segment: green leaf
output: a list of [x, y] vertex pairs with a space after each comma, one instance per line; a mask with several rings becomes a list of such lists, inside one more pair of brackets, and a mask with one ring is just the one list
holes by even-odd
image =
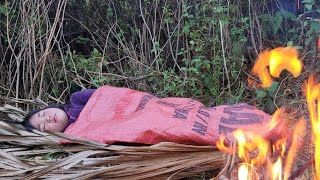
[[183, 27], [182, 31], [187, 34], [189, 34], [190, 30], [190, 26], [191, 25], [187, 24]]
[[287, 41], [287, 47], [292, 47], [293, 45], [293, 41], [289, 41], [288, 43]]
[[274, 18], [269, 14], [263, 14], [258, 16], [260, 17], [258, 18], [261, 18], [262, 21], [270, 21]]
[[6, 8], [4, 6], [0, 6], [0, 13], [4, 15], [6, 15]]
[[267, 93], [267, 91], [259, 89], [257, 90], [256, 91], [257, 96], [256, 94], [257, 99], [262, 99], [266, 97]]
[[308, 11], [312, 10], [312, 8], [313, 4], [306, 4], [305, 6]]
[[277, 34], [277, 31], [280, 29], [282, 21], [283, 21], [283, 18], [280, 12], [277, 12], [275, 17], [274, 20], [273, 30], [274, 34]]
[[99, 51], [95, 48], [92, 50], [92, 54], [95, 55], [99, 55]]
[[311, 30], [310, 28], [306, 33], [307, 36], [311, 36], [311, 35], [313, 32], [312, 28]]
[[108, 17], [112, 17], [113, 15], [112, 8], [109, 7], [107, 10], [107, 15]]
[[204, 83], [207, 85], [209, 85], [211, 81], [211, 78], [207, 76], [207, 77], [204, 78]]
[[314, 38], [315, 37], [311, 36], [305, 41], [305, 45], [308, 46], [309, 46], [314, 39]]
[[279, 82], [274, 81], [271, 86], [266, 90], [268, 90], [268, 94], [270, 97], [274, 97], [276, 92], [277, 91], [279, 86]]
[[297, 16], [294, 14], [290, 12], [286, 11], [282, 11], [280, 12], [285, 19], [289, 19], [295, 21], [297, 20]]
[[290, 33], [294, 33], [295, 31], [294, 27], [292, 30], [291, 28], [288, 32]]
[[320, 30], [320, 23], [318, 22], [313, 21], [313, 22], [310, 23], [310, 25], [311, 29], [315, 31], [315, 32], [319, 32]]
[[267, 107], [268, 108], [270, 113], [271, 113], [275, 112], [276, 108], [276, 106], [274, 104], [273, 100], [270, 98], [268, 98], [266, 103]]
[[80, 44], [84, 44], [90, 41], [90, 39], [82, 37], [83, 36], [78, 36], [76, 42], [76, 43]]
[[181, 51], [176, 54], [178, 55], [183, 55], [184, 53], [185, 52]]
[[295, 48], [299, 50], [303, 49], [303, 46], [294, 46]]
[[211, 66], [212, 65], [208, 63], [207, 65], [206, 63], [206, 67], [207, 71], [210, 71]]

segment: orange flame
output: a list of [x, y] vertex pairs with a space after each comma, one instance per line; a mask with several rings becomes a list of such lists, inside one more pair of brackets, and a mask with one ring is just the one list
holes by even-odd
[[[266, 138], [265, 139], [263, 134], [248, 130], [245, 131], [240, 129], [233, 132], [235, 138], [237, 143], [237, 152], [239, 157], [243, 160], [245, 164], [240, 166], [238, 170], [238, 174], [239, 178], [244, 179], [251, 179], [252, 175], [252, 166], [257, 168], [267, 163], [268, 171], [270, 171], [271, 179], [282, 179], [282, 175], [284, 179], [288, 179], [291, 171], [292, 164], [296, 156], [297, 150], [299, 146], [300, 137], [302, 137], [305, 130], [305, 120], [301, 119], [297, 124], [294, 130], [291, 144], [286, 157], [285, 156], [286, 148], [286, 144], [288, 144], [288, 138], [286, 137], [277, 139], [276, 141], [272, 143]], [[279, 121], [276, 125], [275, 119], [279, 118], [279, 114], [283, 111], [280, 108], [273, 116], [272, 120], [268, 123], [266, 127], [275, 127], [279, 125]], [[222, 151], [228, 153], [233, 153], [234, 149], [224, 146], [216, 146]], [[273, 156], [277, 156], [277, 161], [272, 164], [271, 160]], [[267, 132], [268, 131], [272, 130], [267, 128]], [[224, 140], [220, 140], [220, 145], [222, 141]], [[281, 169], [284, 167], [284, 170]]]
[[217, 148], [221, 151], [226, 153], [233, 154], [231, 153], [235, 152], [235, 148], [229, 147], [227, 147], [224, 143], [225, 136], [223, 135], [221, 135], [220, 138], [221, 139], [217, 142], [216, 143]]
[[[252, 179], [252, 170], [256, 167], [265, 166], [270, 173], [272, 179], [288, 179], [291, 171], [292, 164], [296, 156], [298, 147], [300, 143], [300, 139], [305, 131], [305, 119], [300, 119], [293, 132], [292, 139], [288, 132], [283, 129], [283, 124], [282, 119], [280, 116], [284, 111], [280, 109], [274, 113], [269, 123], [264, 126], [264, 131], [262, 132], [254, 127], [250, 130], [246, 129], [239, 129], [234, 131], [233, 134], [237, 143], [236, 149], [239, 157], [244, 161], [244, 164], [240, 165], [238, 171], [238, 179]], [[252, 73], [260, 78], [262, 87], [267, 87], [271, 86], [274, 77], [278, 78], [283, 70], [286, 70], [292, 73], [295, 78], [300, 75], [302, 68], [302, 64], [298, 57], [298, 53], [296, 49], [289, 47], [284, 48], [277, 48], [270, 51], [265, 51], [260, 54], [257, 61], [252, 70]], [[314, 87], [314, 81], [310, 81], [306, 89], [309, 92], [306, 96], [312, 100], [308, 100], [309, 109], [315, 119], [315, 111], [313, 105], [310, 101], [318, 100], [320, 103], [320, 84]], [[224, 145], [224, 137], [222, 136], [217, 144], [218, 149], [227, 153], [233, 153], [235, 149]], [[320, 150], [320, 131], [315, 137], [319, 145], [315, 147]], [[320, 129], [320, 125], [319, 121], [312, 120], [318, 123], [313, 127], [316, 129]], [[319, 162], [320, 163], [320, 152], [316, 152], [316, 156]], [[317, 118], [320, 119], [320, 108], [318, 108]], [[278, 138], [272, 141], [268, 138]], [[287, 150], [286, 146], [290, 146], [288, 152]], [[277, 137], [274, 137], [275, 134], [281, 136]], [[267, 71], [269, 66], [270, 73]], [[320, 164], [315, 165], [319, 168]], [[277, 159], [274, 163], [273, 159]]]
[[281, 180], [282, 174], [282, 161], [280, 156], [277, 161], [273, 164], [271, 165], [271, 169], [272, 179], [275, 180], [277, 180], [275, 179]]
[[[286, 70], [292, 73], [294, 77], [297, 77], [301, 72], [302, 68], [302, 64], [300, 60], [298, 58], [298, 53], [297, 49], [290, 47], [280, 47], [269, 51], [265, 51], [260, 54], [252, 70], [252, 74], [258, 76], [259, 78], [262, 82], [261, 86], [265, 88], [270, 87], [273, 81], [272, 77], [276, 77], [278, 78], [283, 70]], [[268, 72], [268, 68], [266, 67], [269, 67], [270, 73]], [[248, 81], [251, 82], [253, 81]]]
[[241, 164], [238, 171], [238, 179], [241, 180], [247, 180], [251, 179], [251, 177], [249, 173], [249, 169], [247, 165], [245, 164]]
[[314, 142], [315, 146], [315, 175], [314, 175], [316, 179], [320, 179], [320, 129], [320, 93], [319, 95], [320, 89], [320, 84], [315, 84], [315, 76], [311, 75], [308, 80], [305, 84], [305, 94], [309, 111], [311, 121], [312, 125]]

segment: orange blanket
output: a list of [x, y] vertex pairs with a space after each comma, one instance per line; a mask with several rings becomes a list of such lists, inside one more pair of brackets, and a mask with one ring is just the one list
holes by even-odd
[[214, 145], [219, 138], [220, 134], [226, 134], [229, 141], [233, 139], [231, 132], [235, 129], [240, 128], [261, 127], [270, 120], [271, 116], [251, 106], [244, 103], [232, 105], [225, 105], [207, 108], [201, 103], [195, 100], [188, 98], [159, 98], [147, 93], [125, 88], [120, 88], [109, 86], [104, 86], [97, 89], [91, 97], [79, 116], [75, 123], [71, 124], [65, 131], [65, 133], [88, 139], [106, 143], [121, 142], [127, 142], [151, 144], [155, 144], [161, 142], [173, 142], [185, 144], [202, 145]]

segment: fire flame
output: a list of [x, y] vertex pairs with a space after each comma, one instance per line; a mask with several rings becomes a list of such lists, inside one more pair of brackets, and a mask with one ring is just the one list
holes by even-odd
[[281, 180], [282, 174], [282, 162], [280, 156], [277, 161], [272, 165], [272, 173], [271, 171], [272, 175], [272, 179], [274, 180], [278, 179]]
[[[272, 77], [276, 77], [278, 78], [283, 70], [286, 70], [292, 73], [294, 77], [297, 77], [301, 72], [302, 68], [302, 64], [300, 60], [298, 58], [298, 53], [297, 49], [290, 47], [280, 47], [269, 51], [265, 51], [260, 54], [252, 70], [252, 74], [258, 76], [262, 83], [261, 85], [263, 88], [270, 87], [273, 81]], [[268, 68], [266, 67], [269, 67], [270, 73], [268, 72]], [[253, 83], [253, 81], [249, 80], [249, 82]]]
[[315, 84], [315, 76], [311, 75], [308, 80], [305, 84], [305, 94], [309, 111], [311, 122], [312, 124], [313, 136], [315, 147], [315, 175], [314, 175], [316, 179], [320, 179], [320, 93], [319, 95], [320, 89], [320, 84]]
[[[238, 173], [238, 179], [252, 179], [253, 175], [253, 167], [258, 168], [262, 166], [267, 168], [266, 172], [269, 172], [269, 179], [288, 179], [290, 175], [292, 164], [296, 156], [301, 139], [305, 131], [305, 121], [302, 117], [296, 124], [291, 137], [282, 127], [283, 123], [280, 116], [284, 111], [280, 109], [273, 114], [271, 121], [265, 126], [264, 132], [271, 132], [271, 136], [277, 136], [277, 130], [288, 134], [287, 136], [271, 137], [276, 140], [271, 141], [267, 135], [268, 133], [263, 134], [258, 132], [252, 128], [251, 130], [239, 129], [234, 131], [233, 134], [237, 143], [237, 147], [229, 147], [224, 144], [224, 137], [222, 136], [217, 144], [218, 149], [226, 153], [232, 153], [236, 150], [239, 157], [244, 163], [239, 166]], [[294, 77], [299, 76], [302, 69], [302, 64], [298, 57], [298, 53], [296, 49], [289, 47], [277, 48], [270, 51], [265, 51], [260, 54], [257, 61], [252, 70], [252, 73], [260, 78], [262, 87], [270, 87], [274, 76], [278, 78], [283, 70], [287, 70], [292, 73]], [[315, 85], [314, 76], [311, 76], [305, 84], [307, 102], [312, 122], [315, 142], [315, 161], [316, 171], [315, 175], [317, 179], [320, 179], [320, 108], [316, 109], [316, 104], [320, 105], [320, 84]], [[269, 66], [270, 73], [267, 71]]]
[[[282, 179], [282, 175], [284, 179], [288, 179], [291, 169], [292, 164], [296, 155], [297, 149], [299, 145], [299, 139], [303, 134], [305, 127], [305, 122], [302, 118], [297, 124], [295, 129], [290, 148], [288, 151], [287, 156], [285, 156], [287, 142], [288, 138], [286, 137], [277, 139], [275, 142], [271, 143], [268, 139], [264, 137], [264, 134], [259, 134], [256, 132], [248, 130], [245, 131], [240, 129], [233, 132], [235, 138], [237, 143], [237, 151], [239, 158], [243, 160], [244, 164], [239, 167], [238, 173], [239, 179], [252, 179], [253, 176], [252, 171], [252, 167], [258, 168], [264, 165], [268, 167], [269, 174], [271, 175], [270, 179]], [[270, 131], [272, 130], [267, 128], [273, 128], [279, 126], [280, 121], [276, 122], [274, 120], [279, 118], [280, 113], [283, 110], [279, 109], [273, 116], [272, 120], [268, 123], [266, 131]], [[222, 151], [226, 153], [232, 152], [235, 148], [225, 146], [221, 140], [217, 143], [217, 147]], [[276, 155], [278, 160], [272, 164], [272, 161]], [[283, 162], [285, 162], [284, 169], [282, 172]]]
[[241, 180], [247, 180], [251, 179], [249, 175], [249, 169], [247, 164], [241, 164], [238, 171], [238, 179]]

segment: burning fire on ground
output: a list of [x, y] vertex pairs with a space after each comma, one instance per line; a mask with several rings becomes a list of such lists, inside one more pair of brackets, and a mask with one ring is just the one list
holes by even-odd
[[[240, 160], [237, 171], [238, 175], [238, 179], [248, 180], [260, 178], [256, 170], [263, 169], [264, 179], [271, 179], [275, 180], [288, 179], [292, 172], [292, 166], [295, 161], [297, 153], [302, 143], [302, 138], [306, 130], [306, 120], [301, 118], [296, 124], [291, 134], [284, 132], [285, 136], [281, 136], [271, 139], [262, 134], [257, 133], [249, 130], [239, 129], [233, 132], [237, 146], [226, 146], [224, 143], [224, 138], [222, 135], [217, 145], [220, 151], [231, 154], [236, 152]], [[298, 52], [295, 48], [289, 47], [284, 47], [262, 52], [259, 56], [253, 68], [251, 73], [256, 76], [261, 80], [261, 84], [249, 79], [249, 83], [255, 86], [266, 88], [270, 87], [274, 78], [278, 78], [283, 70], [288, 70], [295, 78], [300, 75], [302, 68], [302, 63], [298, 58]], [[315, 76], [311, 75], [305, 83], [304, 90], [311, 121], [313, 136], [312, 141], [315, 147], [314, 161], [315, 167], [313, 173], [313, 179], [320, 179], [320, 83], [316, 85]], [[280, 108], [273, 114], [272, 118], [265, 128], [265, 132], [272, 132], [275, 128], [281, 131], [288, 131], [284, 128], [282, 116], [284, 110]]]

